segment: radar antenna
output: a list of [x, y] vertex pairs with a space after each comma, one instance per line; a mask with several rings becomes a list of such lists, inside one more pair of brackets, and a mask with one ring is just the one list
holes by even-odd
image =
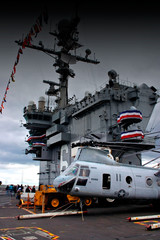
[[[48, 54], [53, 54], [55, 59], [55, 63], [53, 65], [56, 69], [56, 71], [59, 75], [59, 84], [52, 82], [44, 80], [44, 83], [48, 83], [50, 86], [49, 90], [47, 92], [48, 97], [50, 95], [54, 95], [59, 91], [60, 95], [58, 101], [57, 99], [58, 107], [60, 108], [64, 108], [67, 106], [68, 102], [68, 78], [70, 77], [74, 78], [75, 74], [73, 70], [69, 67], [70, 64], [74, 64], [78, 61], [95, 64], [99, 63], [100, 62], [95, 59], [91, 59], [87, 57], [91, 54], [91, 51], [87, 48], [86, 53], [85, 57], [82, 57], [75, 54], [75, 55], [71, 54], [70, 51], [82, 47], [82, 45], [78, 43], [79, 37], [78, 39], [78, 34], [77, 27], [81, 19], [77, 16], [70, 20], [64, 19], [60, 21], [59, 21], [57, 30], [53, 32], [50, 32], [50, 34], [57, 38], [57, 46], [61, 48], [59, 52], [54, 49], [56, 48], [52, 49], [45, 48], [41, 40], [39, 46], [27, 44], [26, 47], [30, 48], [44, 52]], [[23, 42], [24, 41], [18, 40], [20, 41], [15, 41], [18, 45], [22, 46]], [[59, 88], [55, 90], [55, 86], [59, 86]]]

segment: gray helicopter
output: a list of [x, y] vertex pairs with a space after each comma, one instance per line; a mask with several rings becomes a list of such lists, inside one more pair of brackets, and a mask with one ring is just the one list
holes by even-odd
[[53, 184], [57, 191], [68, 194], [80, 197], [80, 198], [87, 197], [91, 197], [117, 199], [121, 199], [150, 200], [153, 202], [160, 200], [160, 170], [153, 168], [146, 167], [133, 165], [123, 164], [116, 161], [114, 159], [109, 148], [104, 148], [90, 147], [79, 147], [75, 158], [71, 165], [60, 175], [54, 180]]

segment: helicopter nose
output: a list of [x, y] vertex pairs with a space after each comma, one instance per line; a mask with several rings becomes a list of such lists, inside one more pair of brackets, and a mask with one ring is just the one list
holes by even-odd
[[65, 182], [64, 179], [65, 178], [63, 178], [59, 176], [60, 177], [56, 177], [53, 182], [53, 184], [56, 190], [58, 190], [59, 185], [64, 182]]
[[69, 193], [72, 189], [76, 179], [75, 177], [73, 178], [68, 179], [60, 178], [59, 177], [55, 179], [53, 183], [55, 188], [58, 192], [67, 193]]

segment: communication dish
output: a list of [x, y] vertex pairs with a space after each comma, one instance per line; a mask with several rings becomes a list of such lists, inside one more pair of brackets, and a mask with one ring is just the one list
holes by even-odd
[[114, 70], [110, 70], [108, 73], [109, 78], [115, 80], [116, 80], [116, 78], [118, 75], [116, 71]]

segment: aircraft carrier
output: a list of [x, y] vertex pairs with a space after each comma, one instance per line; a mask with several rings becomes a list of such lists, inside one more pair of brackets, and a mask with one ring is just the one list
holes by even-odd
[[[58, 50], [45, 48], [42, 44], [38, 46], [33, 45], [26, 45], [26, 47], [51, 54], [55, 57], [54, 67], [59, 75], [58, 79], [53, 81], [49, 80], [43, 80], [44, 84], [48, 84], [50, 88], [46, 91], [47, 101], [41, 95], [37, 104], [31, 100], [24, 110], [24, 117], [26, 121], [24, 125], [29, 132], [29, 135], [26, 140], [29, 146], [24, 153], [34, 155], [33, 160], [40, 162], [39, 177], [39, 184], [52, 184], [55, 177], [57, 176], [69, 166], [75, 156], [76, 148], [71, 147], [80, 144], [107, 145], [111, 147], [113, 155], [117, 161], [124, 163], [142, 165], [141, 150], [153, 148], [154, 143], [148, 142], [146, 128], [158, 99], [158, 94], [155, 86], [148, 86], [144, 83], [137, 85], [120, 81], [119, 74], [113, 69], [108, 69], [108, 78], [104, 87], [92, 94], [86, 90], [84, 98], [78, 102], [75, 95], [70, 100], [68, 97], [68, 85], [69, 77], [74, 78], [75, 74], [69, 66], [80, 61], [84, 63], [95, 64], [99, 64], [98, 60], [89, 58], [90, 54], [90, 50], [86, 49], [84, 58], [70, 52], [82, 46], [78, 43], [78, 32], [77, 30], [80, 19], [76, 17], [69, 20], [63, 20], [58, 23], [58, 29], [51, 33], [56, 40]], [[135, 216], [140, 216], [157, 215], [157, 211], [150, 205], [138, 205], [122, 203], [119, 207], [114, 206], [107, 208], [99, 207], [95, 206], [88, 209], [88, 213], [83, 215], [66, 216], [47, 218], [39, 218], [18, 220], [17, 216], [26, 215], [34, 215], [32, 208], [18, 208], [17, 205], [19, 200], [0, 192], [0, 239], [17, 240], [45, 239], [86, 240], [96, 239], [133, 240], [155, 240], [159, 239], [159, 230], [150, 231], [150, 225], [154, 223], [159, 223], [158, 219], [129, 222], [128, 218]], [[54, 108], [51, 104], [52, 97], [55, 101]], [[23, 42], [19, 40], [17, 43], [22, 46]], [[39, 214], [41, 209], [36, 209]], [[52, 212], [50, 209], [45, 211]]]
[[[76, 49], [80, 48], [78, 33], [78, 26], [80, 19], [76, 16], [68, 20], [63, 18], [57, 25], [57, 29], [50, 33], [55, 39], [56, 48], [51, 49], [45, 48], [42, 42], [39, 46], [27, 44], [24, 46], [35, 50], [45, 52], [55, 57], [54, 67], [59, 76], [58, 81], [43, 80], [44, 84], [48, 84], [49, 88], [45, 93], [47, 97], [47, 101], [41, 95], [37, 104], [31, 100], [28, 105], [24, 109], [24, 117], [26, 121], [24, 125], [29, 132], [29, 136], [26, 140], [30, 146], [25, 151], [26, 154], [33, 154], [33, 160], [40, 162], [39, 179], [39, 184], [52, 184], [55, 177], [67, 168], [72, 162], [76, 152], [76, 148], [71, 147], [77, 143], [83, 144], [86, 142], [106, 143], [111, 147], [114, 158], [118, 161], [123, 163], [141, 165], [142, 163], [141, 154], [141, 150], [147, 150], [153, 147], [155, 143], [149, 145], [146, 133], [146, 128], [158, 99], [157, 89], [153, 86], [148, 86], [144, 83], [137, 85], [129, 83], [120, 80], [119, 75], [114, 69], [108, 70], [108, 78], [104, 87], [92, 94], [85, 90], [85, 97], [78, 102], [75, 95], [69, 99], [68, 96], [68, 84], [69, 78], [74, 78], [76, 73], [69, 67], [73, 64], [80, 62], [91, 64], [99, 64], [98, 59], [90, 59], [91, 49], [86, 49], [84, 58], [76, 54]], [[22, 47], [23, 41], [15, 41]], [[54, 109], [51, 103], [54, 99]]]

